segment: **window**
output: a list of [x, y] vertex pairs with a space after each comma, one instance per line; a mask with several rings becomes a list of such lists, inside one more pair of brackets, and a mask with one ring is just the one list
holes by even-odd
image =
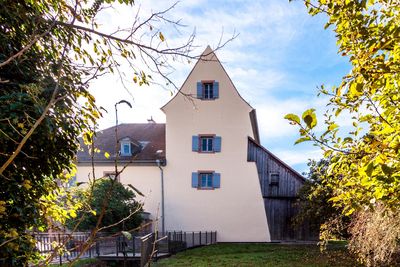
[[199, 81], [201, 82], [197, 82], [197, 98], [205, 100], [212, 100], [218, 98], [219, 98], [219, 83], [216, 81]]
[[193, 188], [202, 189], [211, 189], [220, 188], [220, 174], [212, 171], [200, 171], [196, 172], [192, 172], [192, 186]]
[[271, 173], [270, 176], [270, 180], [269, 185], [272, 186], [278, 186], [279, 184], [279, 173]]
[[202, 153], [206, 153], [221, 152], [221, 138], [220, 136], [216, 136], [212, 134], [201, 134], [203, 135], [198, 135], [192, 136], [192, 151], [194, 151]]
[[120, 181], [120, 179], [119, 174], [117, 178], [115, 177], [115, 172], [111, 171], [104, 171], [103, 173], [103, 177], [107, 177], [114, 180], [116, 178], [116, 181]]
[[213, 143], [214, 137], [201, 136], [200, 139], [200, 151], [203, 152], [212, 152], [214, 151], [213, 147]]
[[213, 83], [203, 83], [203, 99], [213, 99]]
[[212, 188], [213, 186], [213, 174], [211, 173], [200, 173], [199, 176], [199, 188]]
[[120, 150], [121, 156], [132, 156], [131, 145], [131, 144], [130, 140], [122, 140], [121, 143], [121, 148]]

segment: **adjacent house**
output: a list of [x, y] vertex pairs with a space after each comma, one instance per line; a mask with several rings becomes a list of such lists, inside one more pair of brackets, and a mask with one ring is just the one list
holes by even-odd
[[[163, 230], [202, 231], [218, 231], [218, 242], [267, 242], [275, 240], [308, 239], [310, 234], [304, 229], [293, 229], [290, 219], [296, 211], [292, 204], [296, 198], [296, 194], [304, 182], [304, 178], [262, 146], [261, 147], [255, 110], [240, 96], [233, 83], [213, 51], [208, 46], [201, 59], [197, 62], [179, 91], [172, 99], [161, 108], [166, 116], [166, 123], [128, 124], [118, 125], [116, 138], [115, 126], [98, 132], [95, 142], [96, 147], [112, 156], [105, 159], [103, 152], [94, 155], [95, 173], [96, 177], [113, 174], [115, 158], [117, 154], [119, 167], [130, 164], [117, 179], [122, 183], [135, 185], [144, 195], [144, 210], [150, 213], [151, 218], [162, 217], [157, 228]], [[85, 149], [78, 154], [77, 181], [85, 181], [92, 173], [91, 158]]]

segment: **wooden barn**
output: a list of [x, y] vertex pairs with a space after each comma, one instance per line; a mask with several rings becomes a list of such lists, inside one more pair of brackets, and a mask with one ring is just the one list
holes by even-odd
[[302, 240], [315, 240], [318, 238], [317, 233], [311, 231], [307, 222], [300, 226], [293, 226], [293, 218], [296, 214], [298, 209], [295, 204], [298, 198], [297, 194], [305, 182], [305, 178], [265, 148], [259, 144], [253, 139], [249, 137], [248, 144], [248, 161], [256, 163], [262, 195], [266, 212], [269, 229], [270, 229], [271, 241]]

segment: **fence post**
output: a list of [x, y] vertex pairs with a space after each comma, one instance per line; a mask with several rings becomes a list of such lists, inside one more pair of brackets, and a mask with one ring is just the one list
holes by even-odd
[[[89, 258], [92, 258], [92, 254], [93, 244], [91, 244], [89, 250]], [[82, 236], [81, 238], [84, 243], [85, 237], [86, 236]]]
[[119, 253], [119, 248], [118, 246], [119, 242], [119, 238], [121, 237], [117, 236], [116, 243], [116, 254], [118, 257]]
[[208, 243], [208, 234], [207, 230], [205, 234], [206, 236], [206, 246]]
[[100, 256], [100, 250], [99, 243], [97, 240], [95, 244], [96, 252], [97, 256]]
[[[59, 255], [59, 261], [60, 267], [62, 265], [62, 261], [61, 252]], [[60, 233], [58, 233], [58, 244], [60, 245], [61, 244], [61, 240]]]
[[192, 232], [192, 247], [194, 247], [194, 240], [195, 236], [194, 232]]
[[133, 252], [132, 256], [135, 257], [135, 241], [136, 237], [133, 233], [132, 235], [132, 248]]
[[201, 230], [199, 233], [199, 240], [200, 244], [199, 244], [201, 247], [201, 241], [202, 237], [201, 234]]

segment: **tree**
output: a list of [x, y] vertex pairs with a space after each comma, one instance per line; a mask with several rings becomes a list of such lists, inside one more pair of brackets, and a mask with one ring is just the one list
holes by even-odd
[[342, 214], [340, 209], [337, 207], [333, 207], [328, 200], [334, 196], [332, 188], [326, 186], [326, 179], [322, 179], [326, 174], [327, 169], [329, 165], [329, 160], [323, 159], [319, 161], [310, 160], [308, 164], [310, 168], [306, 182], [299, 191], [299, 198], [296, 204], [299, 210], [294, 219], [295, 224], [300, 225], [305, 222], [309, 222], [312, 231], [319, 232], [322, 240], [328, 239], [343, 239], [348, 238], [348, 229], [350, 218]]
[[[400, 25], [399, 21], [400, 11], [400, 1], [379, 0], [346, 1], [304, 0], [310, 15], [324, 14], [329, 18], [325, 28], [331, 27], [335, 31], [340, 54], [348, 58], [352, 68], [351, 72], [342, 78], [341, 84], [329, 90], [321, 86], [321, 93], [330, 97], [324, 123], [326, 130], [323, 134], [315, 133], [317, 122], [315, 110], [311, 109], [303, 112], [302, 121], [296, 114], [289, 114], [285, 117], [292, 123], [299, 126], [301, 138], [297, 142], [312, 140], [324, 150], [324, 157], [330, 159], [327, 175], [323, 178], [332, 190], [334, 195], [331, 199], [333, 205], [341, 208], [344, 214], [349, 215], [360, 213], [368, 210], [371, 215], [376, 209], [388, 219], [399, 214], [400, 182], [400, 164], [399, 160], [400, 140], [400, 107], [399, 103], [400, 61]], [[357, 250], [358, 255], [368, 264], [379, 264], [390, 259], [392, 252], [398, 248], [398, 243], [392, 241], [400, 238], [396, 229], [397, 224], [378, 224], [377, 226], [389, 225], [392, 229], [380, 231], [393, 234], [385, 236], [378, 236], [371, 241], [392, 244], [385, 247], [387, 253], [378, 254], [363, 250]], [[345, 112], [351, 115], [353, 120], [353, 129], [346, 133], [339, 124], [338, 119]], [[367, 228], [369, 224], [360, 224]]]
[[[103, 207], [103, 201], [105, 198], [109, 198], [109, 203], [103, 219], [99, 227], [104, 228], [104, 230], [112, 232], [117, 232], [136, 229], [141, 224], [142, 220], [140, 213], [142, 210], [141, 204], [134, 200], [135, 193], [130, 189], [119, 183], [112, 185], [113, 181], [109, 178], [103, 178], [97, 180], [93, 186], [93, 192], [87, 192], [92, 189], [90, 187], [77, 191], [76, 196], [82, 198], [82, 202], [87, 204], [89, 206], [88, 210], [78, 210], [77, 217], [69, 219], [68, 224], [72, 229], [76, 224], [79, 218], [85, 217], [80, 222], [76, 230], [85, 231], [90, 231], [95, 228], [98, 220], [98, 215], [100, 214]], [[87, 197], [93, 193], [93, 197]], [[85, 212], [89, 213], [85, 216], [83, 216]], [[108, 189], [112, 187], [112, 191]], [[111, 198], [106, 195], [111, 195]]]
[[[0, 174], [2, 185], [0, 189], [0, 263], [7, 259], [10, 265], [25, 265], [39, 256], [34, 250], [35, 242], [31, 232], [44, 230], [64, 223], [67, 218], [76, 216], [76, 210], [83, 205], [76, 202], [72, 195], [61, 186], [73, 175], [74, 169], [73, 161], [79, 145], [78, 136], [83, 135], [87, 143], [91, 143], [96, 121], [101, 115], [100, 109], [96, 106], [94, 97], [87, 91], [90, 81], [102, 75], [115, 72], [123, 75], [120, 65], [124, 62], [130, 65], [129, 77], [139, 86], [159, 82], [160, 76], [166, 84], [174, 84], [168, 77], [170, 60], [199, 58], [191, 54], [194, 35], [189, 36], [186, 42], [170, 47], [164, 34], [160, 29], [159, 25], [168, 25], [175, 29], [180, 26], [179, 21], [172, 20], [165, 14], [175, 6], [163, 11], [150, 14], [142, 19], [139, 7], [134, 5], [134, 0], [54, 0], [22, 1], [1, 0], [0, 16], [0, 103], [2, 108], [0, 112]], [[117, 27], [114, 32], [106, 31], [97, 24], [97, 17], [104, 9], [114, 5], [131, 6], [137, 11], [134, 23], [127, 29]], [[88, 242], [92, 242], [96, 231], [94, 231]], [[104, 215], [99, 215], [99, 221], [103, 219]]]

